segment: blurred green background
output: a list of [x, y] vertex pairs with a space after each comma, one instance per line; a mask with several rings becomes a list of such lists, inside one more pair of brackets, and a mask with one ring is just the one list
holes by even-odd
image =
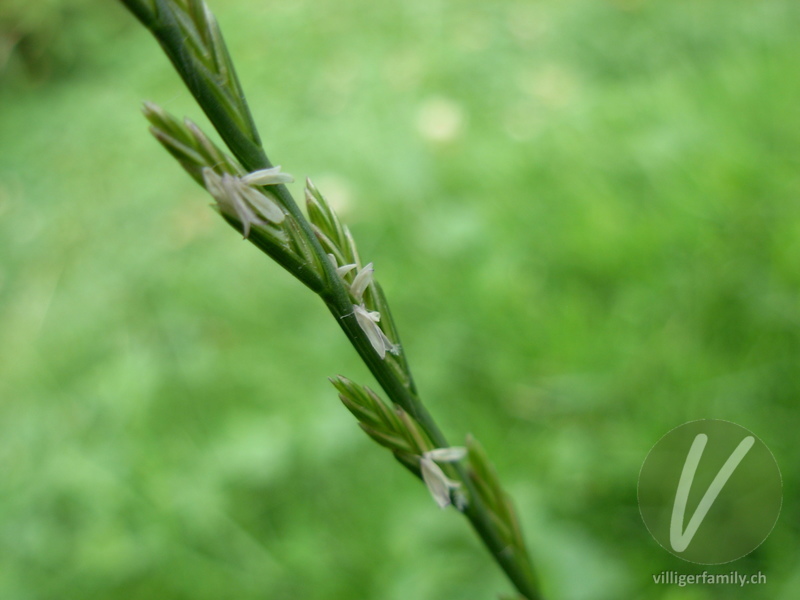
[[[758, 598], [788, 600], [800, 595], [798, 400], [800, 396], [800, 4], [793, 0], [572, 0], [557, 2], [407, 0], [403, 1], [213, 1], [271, 159], [300, 180], [308, 174], [339, 208], [387, 292], [423, 397], [455, 444], [469, 431], [483, 441], [516, 501], [540, 573], [551, 600]], [[457, 513], [439, 511], [423, 487], [361, 433], [325, 378], [340, 373], [369, 385], [373, 382], [319, 301], [232, 231], [207, 206], [210, 200], [148, 135], [138, 107], [145, 98], [206, 124], [153, 39], [117, 2], [5, 2], [0, 5], [0, 594], [2, 600], [129, 599], [492, 599], [508, 585]], [[638, 470], [651, 446], [672, 427], [699, 418], [725, 418], [749, 428], [771, 447], [784, 474], [784, 510], [770, 538], [744, 560], [715, 568], [684, 563], [658, 546], [642, 524], [635, 499]], [[663, 571], [728, 573], [766, 573], [766, 586], [655, 586], [651, 576]]]

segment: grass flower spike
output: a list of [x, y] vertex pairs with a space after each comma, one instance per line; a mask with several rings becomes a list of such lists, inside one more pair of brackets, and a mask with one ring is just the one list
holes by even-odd
[[305, 181], [305, 216], [285, 185], [294, 179], [268, 160], [218, 24], [204, 0], [120, 0], [158, 40], [169, 59], [226, 146], [225, 152], [191, 121], [177, 119], [153, 103], [146, 103], [143, 110], [155, 137], [197, 183], [210, 193], [221, 216], [248, 240], [318, 295], [389, 399], [384, 401], [373, 391], [341, 376], [332, 380], [345, 407], [355, 416], [361, 429], [373, 440], [389, 450], [404, 467], [424, 482], [437, 504], [443, 508], [453, 504], [463, 513], [523, 600], [542, 600], [512, 504], [501, 487], [496, 473], [481, 447], [469, 436], [465, 448], [451, 446], [419, 397], [387, 298], [376, 279], [372, 262], [362, 263], [354, 238], [310, 179]]

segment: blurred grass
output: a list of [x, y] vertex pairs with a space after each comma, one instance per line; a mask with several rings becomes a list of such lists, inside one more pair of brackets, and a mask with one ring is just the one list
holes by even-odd
[[[281, 3], [240, 1], [214, 4], [271, 158], [300, 180], [308, 173], [336, 201], [387, 291], [423, 396], [454, 442], [469, 430], [483, 441], [515, 496], [534, 555], [552, 599], [796, 597], [798, 590], [798, 451], [800, 236], [799, 4], [788, 0], [450, 3], [430, 0], [381, 5], [360, 0]], [[456, 514], [438, 513], [423, 488], [366, 439], [338, 403], [325, 377], [341, 372], [363, 383], [371, 381], [318, 301], [216, 219], [202, 193], [148, 136], [137, 106], [145, 98], [204, 123], [154, 42], [121, 8], [87, 0], [65, 14], [55, 1], [40, 15], [39, 54], [49, 67], [32, 73], [11, 49], [0, 73], [0, 599], [411, 598], [489, 598], [506, 584]], [[697, 418], [726, 418], [751, 429], [774, 451], [785, 478], [785, 512], [764, 545], [744, 560], [708, 571], [766, 572], [767, 586], [671, 588], [653, 586], [651, 575], [666, 570], [703, 572], [658, 548], [642, 524], [635, 501], [638, 470], [650, 447], [670, 428]], [[3, 31], [18, 32], [33, 9], [20, 4]]]

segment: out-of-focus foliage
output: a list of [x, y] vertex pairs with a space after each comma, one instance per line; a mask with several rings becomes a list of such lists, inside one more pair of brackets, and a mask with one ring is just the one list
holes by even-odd
[[[327, 0], [285, 2], [233, 0], [213, 3], [270, 155], [300, 181], [307, 174], [336, 203], [386, 290], [423, 397], [455, 443], [469, 430], [480, 439], [511, 489], [550, 599], [795, 598], [800, 591], [797, 428], [800, 391], [800, 51], [800, 4], [793, 0], [482, 2]], [[3, 51], [0, 109], [0, 598], [18, 600], [78, 598], [177, 599], [489, 598], [506, 584], [456, 513], [440, 513], [423, 487], [363, 435], [325, 378], [338, 373], [373, 384], [319, 301], [220, 222], [199, 189], [148, 135], [137, 106], [145, 97], [201, 122], [202, 118], [150, 36], [113, 2], [86, 0], [78, 4], [2, 3], [3, 41], [14, 31], [37, 37], [34, 54]], [[724, 418], [750, 428], [771, 447], [785, 476], [785, 510], [768, 541], [742, 561], [713, 568], [684, 563], [657, 546], [641, 523], [636, 502], [637, 471], [651, 446], [671, 428], [697, 418]], [[767, 586], [654, 586], [653, 573], [765, 572]]]
[[112, 3], [92, 0], [4, 0], [0, 4], [0, 84], [15, 86], [37, 84], [74, 75], [76, 70], [85, 69], [108, 51], [108, 44], [114, 33], [128, 27], [119, 16], [119, 10]]

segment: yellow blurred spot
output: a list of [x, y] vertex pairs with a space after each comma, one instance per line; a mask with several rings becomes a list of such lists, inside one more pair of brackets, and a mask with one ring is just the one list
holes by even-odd
[[426, 139], [433, 142], [449, 142], [459, 137], [463, 130], [465, 122], [465, 115], [461, 106], [449, 99], [441, 97], [436, 97], [427, 100], [422, 103], [417, 112], [416, 124], [418, 132]]

